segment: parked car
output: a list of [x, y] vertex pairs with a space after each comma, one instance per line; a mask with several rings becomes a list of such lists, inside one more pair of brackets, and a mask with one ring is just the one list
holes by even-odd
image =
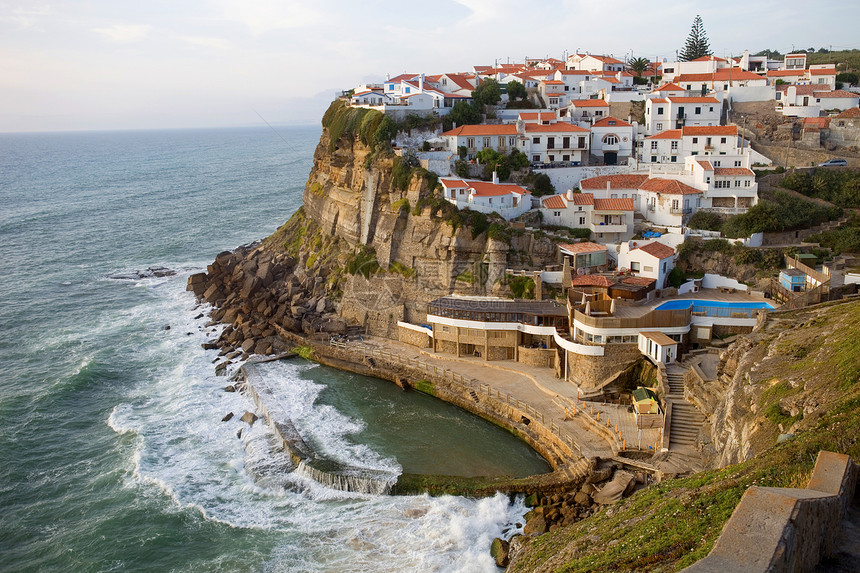
[[819, 164], [819, 166], [827, 167], [828, 166], [847, 166], [847, 160], [840, 158], [833, 158]]

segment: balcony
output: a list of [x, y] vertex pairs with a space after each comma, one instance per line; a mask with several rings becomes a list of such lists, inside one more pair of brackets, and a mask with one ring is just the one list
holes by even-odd
[[692, 212], [692, 208], [686, 207], [688, 208], [682, 208], [678, 207], [680, 208], [672, 208], [670, 209], [670, 213], [674, 215], [684, 215], [691, 214]]
[[614, 144], [603, 144], [601, 149], [605, 152], [617, 152], [620, 150], [620, 146], [619, 142]]
[[626, 233], [628, 229], [625, 224], [608, 224], [592, 222], [589, 226], [590, 230], [594, 233]]
[[714, 146], [711, 144], [708, 144], [704, 145], [704, 150], [707, 151], [712, 151], [714, 150]]

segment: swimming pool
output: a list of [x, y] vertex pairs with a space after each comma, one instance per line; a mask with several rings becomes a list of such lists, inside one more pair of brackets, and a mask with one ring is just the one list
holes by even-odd
[[743, 314], [747, 317], [755, 317], [756, 311], [761, 309], [774, 310], [773, 306], [766, 302], [714, 301], [710, 300], [690, 299], [681, 299], [668, 301], [656, 307], [657, 310], [673, 310], [686, 309], [692, 307], [692, 313], [702, 313], [706, 316], [733, 318], [739, 318], [738, 314]]

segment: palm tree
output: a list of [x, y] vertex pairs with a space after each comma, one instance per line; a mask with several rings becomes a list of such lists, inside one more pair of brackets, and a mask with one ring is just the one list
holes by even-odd
[[650, 62], [647, 58], [641, 57], [633, 58], [631, 57], [627, 63], [628, 67], [632, 70], [637, 77], [642, 77], [644, 72], [650, 67]]

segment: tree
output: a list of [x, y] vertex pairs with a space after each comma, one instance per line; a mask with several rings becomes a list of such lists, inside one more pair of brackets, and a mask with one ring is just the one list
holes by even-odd
[[483, 118], [478, 108], [475, 104], [470, 104], [463, 101], [457, 101], [451, 109], [451, 110], [443, 119], [443, 125], [446, 130], [451, 129], [455, 122], [457, 126], [473, 124], [480, 124]]
[[474, 102], [479, 105], [494, 105], [500, 101], [501, 97], [501, 89], [497, 81], [491, 78], [489, 78], [480, 82], [472, 93], [472, 97]]
[[631, 57], [627, 63], [630, 68], [634, 73], [636, 77], [642, 77], [644, 72], [650, 67], [650, 62], [647, 58], [641, 57], [633, 58]]
[[507, 83], [506, 90], [510, 100], [517, 99], [525, 99], [527, 96], [527, 92], [525, 86], [517, 80], [512, 80]]
[[704, 29], [702, 20], [700, 15], [697, 15], [693, 21], [692, 28], [685, 45], [679, 56], [681, 61], [691, 61], [706, 56], [712, 55], [710, 48], [708, 39]]

